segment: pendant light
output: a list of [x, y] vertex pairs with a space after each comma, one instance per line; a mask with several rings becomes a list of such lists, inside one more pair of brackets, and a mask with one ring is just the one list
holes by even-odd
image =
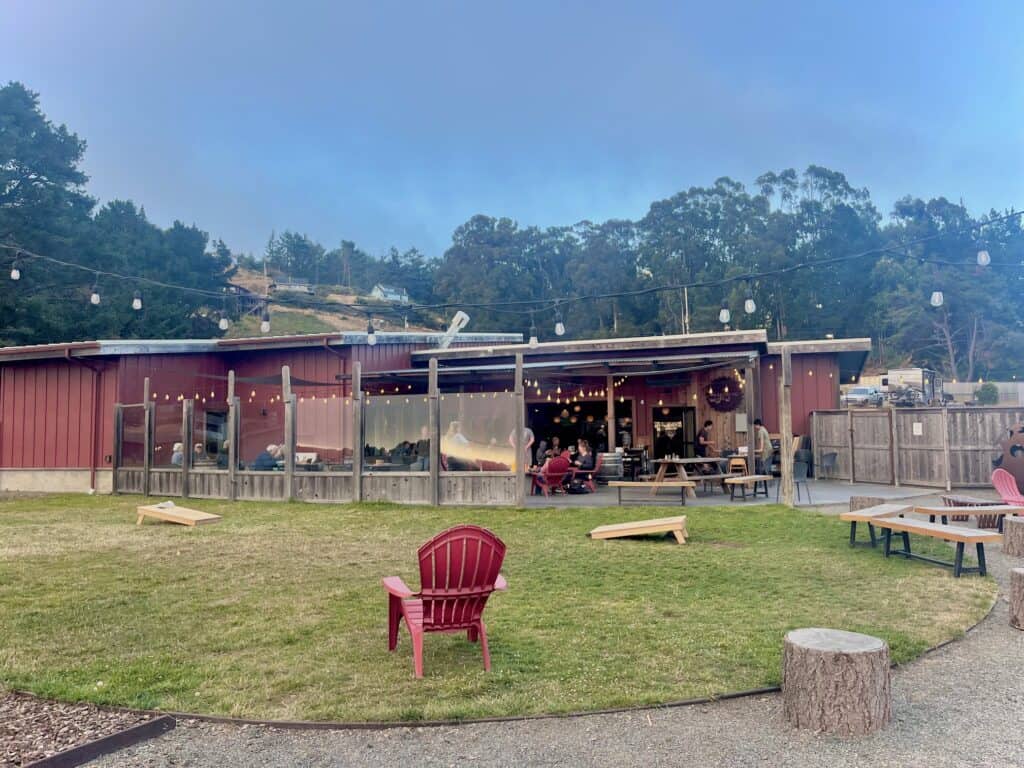
[[21, 277], [21, 272], [17, 260], [15, 260], [12, 264], [10, 272], [10, 279], [13, 281], [18, 281]]
[[98, 274], [97, 274], [91, 291], [90, 298], [90, 304], [94, 306], [100, 305], [101, 301], [101, 297], [99, 292], [98, 281]]
[[372, 316], [371, 314], [368, 318], [368, 322], [366, 343], [370, 346], [375, 346], [377, 343], [377, 339], [374, 326], [373, 327]]
[[230, 326], [230, 321], [227, 316], [221, 316], [218, 323], [218, 326], [221, 331], [227, 331]]
[[718, 317], [721, 324], [726, 325], [730, 322], [731, 318], [731, 313], [726, 302], [725, 303], [724, 299]]
[[531, 313], [531, 320], [528, 345], [532, 350], [539, 346], [539, 340], [537, 335], [537, 331], [532, 312]]
[[991, 258], [989, 252], [983, 249], [978, 251], [977, 256], [977, 262], [979, 266], [984, 267], [989, 266], [991, 262]]
[[269, 332], [271, 327], [270, 320], [270, 315], [268, 307], [264, 307], [261, 319], [260, 328], [260, 332], [265, 334]]
[[944, 302], [944, 296], [942, 291], [933, 291], [930, 298], [930, 306], [937, 308], [942, 306]]
[[756, 310], [756, 304], [753, 297], [752, 290], [748, 285], [746, 293], [746, 296], [744, 304], [744, 310], [746, 314], [753, 314]]
[[560, 310], [556, 306], [555, 315], [555, 334], [560, 337], [565, 335], [566, 330]]
[[142, 297], [140, 291], [135, 291], [133, 297], [132, 303], [131, 305], [133, 310], [137, 311], [141, 311], [143, 307]]

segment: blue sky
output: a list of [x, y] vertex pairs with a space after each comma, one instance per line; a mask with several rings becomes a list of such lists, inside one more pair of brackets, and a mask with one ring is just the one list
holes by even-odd
[[844, 172], [856, 186], [867, 186], [884, 213], [902, 195], [962, 197], [973, 212], [1024, 205], [1024, 6], [1008, 2], [707, 3], [491, 2], [225, 2], [221, 0], [4, 0], [0, 5], [0, 81], [19, 80], [41, 94], [44, 110], [88, 141], [89, 190], [100, 199], [131, 198], [163, 226], [176, 218], [199, 225], [237, 250], [260, 252], [271, 230], [291, 228], [333, 247], [344, 237], [375, 253], [394, 245], [441, 254], [454, 228], [476, 213], [511, 216], [524, 224], [548, 225], [642, 216], [652, 201], [726, 175], [750, 184], [761, 172], [818, 163]]

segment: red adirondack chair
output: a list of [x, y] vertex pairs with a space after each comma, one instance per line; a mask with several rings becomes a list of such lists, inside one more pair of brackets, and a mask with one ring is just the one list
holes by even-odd
[[1024, 496], [1019, 491], [1016, 480], [1012, 474], [1006, 470], [1001, 468], [997, 468], [992, 473], [991, 480], [995, 489], [999, 494], [1003, 502], [1010, 505], [1024, 505]]
[[485, 670], [491, 671], [486, 631], [482, 616], [488, 598], [493, 591], [506, 589], [508, 584], [500, 572], [506, 550], [504, 543], [488, 530], [474, 525], [464, 525], [451, 528], [436, 535], [418, 550], [421, 585], [421, 592], [413, 593], [398, 576], [383, 578], [383, 585], [389, 596], [388, 651], [394, 651], [397, 646], [400, 620], [404, 618], [412, 639], [415, 675], [418, 679], [423, 676], [423, 634], [427, 632], [454, 632], [466, 630], [469, 642], [480, 641]]
[[552, 489], [560, 488], [566, 476], [572, 474], [572, 468], [568, 458], [564, 455], [549, 459], [546, 465], [547, 469], [534, 475], [534, 488], [539, 488], [545, 497], [549, 496]]

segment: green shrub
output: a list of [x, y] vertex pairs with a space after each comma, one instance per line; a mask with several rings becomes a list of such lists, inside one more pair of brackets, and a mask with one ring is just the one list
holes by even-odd
[[983, 405], [994, 405], [998, 404], [999, 398], [999, 393], [998, 388], [993, 382], [986, 382], [974, 391], [974, 397], [978, 404]]

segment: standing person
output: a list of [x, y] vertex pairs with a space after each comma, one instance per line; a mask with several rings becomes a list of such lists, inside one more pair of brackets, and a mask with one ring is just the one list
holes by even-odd
[[715, 451], [715, 443], [711, 438], [713, 423], [711, 420], [705, 420], [697, 438], [696, 452], [699, 457], [707, 457], [713, 455]]
[[[523, 463], [520, 469], [528, 469], [532, 464], [532, 459], [533, 455], [532, 448], [535, 440], [535, 436], [533, 432], [528, 426], [524, 426], [522, 439]], [[514, 452], [515, 448], [515, 429], [513, 429], [509, 436], [508, 441]]]
[[772, 450], [771, 440], [768, 431], [759, 417], [753, 421], [755, 432], [755, 471], [760, 474], [764, 473], [766, 461]]

